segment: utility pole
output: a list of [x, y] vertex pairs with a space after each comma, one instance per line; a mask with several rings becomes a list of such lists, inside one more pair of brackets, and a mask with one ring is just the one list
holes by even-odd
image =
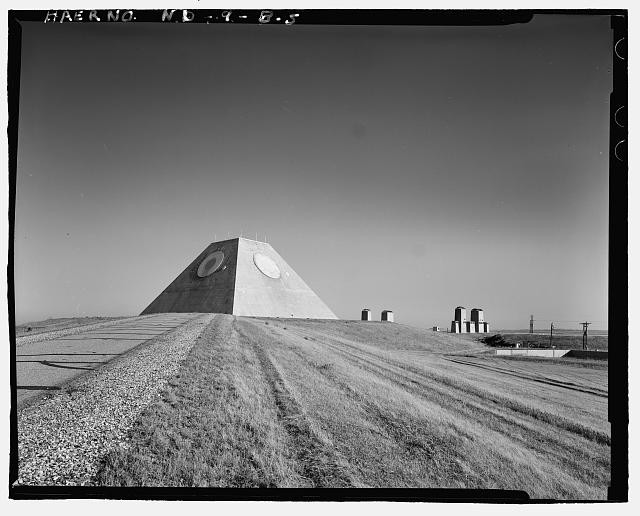
[[534, 319], [532, 314], [530, 317], [530, 329], [529, 333], [532, 334], [534, 333]]
[[584, 322], [582, 323], [578, 323], [583, 325], [583, 350], [587, 350], [587, 336], [588, 326], [592, 323], [588, 322]]
[[554, 326], [553, 322], [552, 321], [550, 328], [550, 347], [552, 347], [553, 332]]

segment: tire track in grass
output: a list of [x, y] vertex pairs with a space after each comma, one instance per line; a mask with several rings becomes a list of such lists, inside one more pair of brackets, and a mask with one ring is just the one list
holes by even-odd
[[98, 485], [128, 486], [207, 487], [236, 488], [309, 487], [309, 481], [298, 474], [299, 466], [289, 449], [289, 438], [277, 418], [277, 412], [270, 388], [257, 357], [248, 342], [235, 331], [232, 316], [219, 314], [205, 329], [179, 369], [159, 396], [141, 415], [127, 440], [126, 448], [115, 450], [105, 457], [97, 479]]
[[[600, 444], [609, 445], [610, 441], [608, 436], [565, 420], [559, 416], [549, 415], [551, 421], [544, 417], [546, 413], [531, 414], [518, 404], [514, 407], [504, 405], [508, 400], [485, 393], [466, 390], [451, 379], [439, 376], [431, 378], [424, 371], [418, 370], [405, 364], [397, 365], [393, 361], [373, 354], [377, 360], [388, 363], [386, 367], [346, 349], [345, 346], [365, 354], [370, 354], [352, 345], [347, 345], [341, 342], [337, 344], [325, 340], [315, 339], [319, 342], [362, 369], [380, 375], [398, 385], [407, 391], [436, 403], [446, 409], [451, 410], [451, 404], [434, 398], [429, 394], [429, 390], [437, 395], [456, 398], [456, 408], [465, 416], [504, 435], [507, 431], [505, 424], [512, 429], [507, 434], [523, 446], [537, 453], [543, 453], [546, 457], [553, 456], [562, 464], [574, 466], [567, 462], [567, 443], [553, 437], [553, 432], [545, 433], [514, 419], [516, 415], [522, 417], [524, 421], [530, 424], [532, 418], [556, 427], [562, 422], [571, 427], [564, 430], [572, 430], [583, 438], [591, 438]], [[581, 462], [575, 461], [575, 465], [581, 464], [585, 461], [597, 463], [600, 467], [608, 468], [610, 464], [599, 455], [591, 456], [585, 455], [585, 449], [577, 444], [571, 456], [583, 459]], [[443, 383], [455, 391], [463, 393], [476, 401], [467, 400], [439, 387], [436, 382]], [[527, 438], [518, 435], [517, 430], [524, 431]], [[558, 450], [551, 451], [548, 446], [554, 444]], [[432, 380], [431, 385], [424, 384], [424, 380]], [[400, 369], [400, 374], [389, 368]], [[513, 411], [507, 412], [507, 407]], [[497, 413], [502, 410], [505, 414]]]
[[[592, 466], [597, 466], [603, 471], [609, 469], [610, 464], [607, 458], [593, 450], [591, 446], [582, 447], [579, 443], [570, 444], [555, 437], [556, 432], [546, 432], [531, 426], [531, 418], [558, 428], [558, 421], [566, 425], [574, 424], [562, 418], [544, 413], [527, 413], [519, 403], [515, 408], [510, 406], [510, 401], [490, 394], [464, 390], [453, 380], [442, 377], [437, 379], [438, 383], [443, 383], [458, 392], [466, 393], [471, 400], [455, 396], [457, 403], [456, 408], [466, 417], [503, 435], [508, 435], [514, 442], [546, 458], [554, 458], [561, 467], [582, 479], [586, 484], [593, 484]], [[453, 396], [453, 392], [448, 392], [434, 384], [428, 386], [420, 381], [420, 377], [427, 380], [425, 373], [419, 371], [412, 376], [418, 377], [418, 381], [410, 379], [410, 375], [404, 370], [399, 374], [370, 361], [351, 353], [351, 360], [360, 361], [365, 360], [369, 365], [369, 369], [378, 369], [383, 376], [385, 371], [394, 378], [386, 377], [409, 392], [439, 404], [446, 409], [451, 409], [451, 404], [432, 398], [426, 391], [430, 390], [442, 396]], [[574, 431], [583, 438], [589, 439], [596, 432], [576, 424]], [[595, 441], [602, 445], [608, 446], [610, 442], [607, 435], [595, 435]], [[333, 349], [340, 350], [340, 348], [328, 343]], [[510, 407], [514, 412], [507, 412]], [[572, 452], [566, 453], [570, 447]], [[590, 464], [589, 469], [584, 464]], [[585, 431], [590, 434], [584, 436]]]
[[[536, 374], [546, 378], [542, 373], [531, 368], [537, 366], [547, 366], [549, 365], [561, 367], [563, 370], [545, 372], [545, 374], [551, 374], [550, 379], [572, 383], [578, 381], [582, 382], [582, 385], [590, 389], [595, 389], [608, 394], [608, 379], [607, 377], [608, 365], [599, 364], [600, 367], [593, 367], [589, 364], [575, 363], [584, 359], [567, 359], [566, 357], [554, 359], [546, 358], [525, 357], [511, 356], [507, 358], [503, 357], [499, 359], [494, 355], [481, 357], [471, 355], [467, 357], [482, 363], [485, 362], [501, 367], [509, 368], [516, 372], [521, 371], [526, 374]], [[598, 371], [602, 371], [602, 378], [593, 378]]]
[[[364, 344], [360, 346], [343, 338], [333, 338], [319, 331], [301, 331], [293, 324], [283, 328], [276, 322], [268, 322], [274, 330], [270, 336], [274, 345], [284, 342], [291, 348], [308, 346], [308, 340], [315, 340], [319, 346], [317, 351], [322, 357], [331, 352], [336, 365], [354, 364], [356, 368], [377, 376], [398, 386], [404, 391], [428, 402], [437, 404], [450, 413], [451, 421], [444, 420], [442, 424], [454, 426], [456, 432], [464, 429], [467, 421], [478, 428], [479, 434], [472, 433], [471, 438], [477, 440], [465, 452], [472, 454], [461, 462], [472, 478], [481, 479], [481, 487], [495, 487], [494, 482], [510, 485], [517, 477], [520, 484], [527, 490], [531, 479], [536, 479], [535, 495], [569, 498], [583, 497], [593, 490], [593, 496], [600, 497], [607, 482], [609, 465], [606, 444], [589, 443], [582, 433], [585, 427], [576, 428], [578, 435], [572, 436], [559, 432], [558, 420], [548, 421], [540, 420], [540, 414], [528, 413], [537, 410], [520, 403], [517, 408], [503, 406], [503, 397], [456, 379], [456, 375], [465, 374], [459, 369], [451, 372], [452, 378], [436, 372], [439, 364], [424, 369], [409, 365]], [[491, 459], [491, 450], [486, 456], [480, 451], [494, 439], [508, 438], [510, 448], [516, 452], [520, 449], [532, 455], [511, 462], [510, 455], [495, 448], [496, 460]], [[558, 416], [565, 423], [572, 421]], [[488, 428], [485, 436], [481, 428]], [[552, 420], [555, 413], [548, 413]], [[487, 470], [487, 464], [492, 464], [491, 469]], [[456, 421], [463, 425], [460, 429]]]
[[[437, 375], [432, 378], [424, 371], [360, 349], [356, 346], [343, 343], [332, 343], [313, 337], [308, 332], [306, 339], [312, 338], [360, 368], [383, 377], [402, 387], [406, 391], [451, 410], [451, 403], [433, 398], [428, 391], [444, 397], [454, 397], [457, 403], [456, 407], [462, 415], [502, 435], [508, 435], [514, 442], [540, 456], [545, 460], [554, 459], [556, 466], [583, 482], [596, 488], [601, 486], [600, 482], [594, 483], [593, 467], [597, 468], [601, 471], [608, 471], [610, 464], [606, 457], [589, 446], [584, 447], [578, 443], [572, 444], [555, 437], [556, 432], [550, 431], [546, 432], [532, 426], [532, 419], [549, 424], [553, 427], [575, 425], [564, 430], [574, 431], [583, 438], [594, 440], [604, 446], [609, 446], [608, 436], [569, 421], [564, 418], [550, 414], [527, 411], [525, 406], [518, 403], [516, 407], [504, 406], [505, 401], [501, 397], [479, 391], [468, 391], [470, 387], [461, 386], [454, 380]], [[375, 362], [344, 347], [374, 358], [380, 362]], [[438, 386], [439, 382], [446, 385], [453, 391], [448, 391]], [[462, 393], [472, 400], [460, 398], [454, 393]], [[428, 386], [424, 380], [432, 380]], [[393, 371], [400, 368], [400, 373]]]
[[515, 371], [489, 365], [480, 364], [471, 360], [467, 360], [455, 359], [447, 357], [446, 360], [458, 364], [475, 367], [499, 373], [534, 382], [541, 383], [601, 397], [608, 398], [608, 392], [594, 387], [589, 387], [571, 382], [566, 382], [549, 378], [542, 375], [531, 373], [526, 373], [523, 371]]
[[[309, 359], [297, 346], [287, 342], [287, 349], [331, 383], [336, 386], [351, 400], [358, 404], [368, 416], [369, 421], [385, 433], [409, 455], [415, 460], [430, 464], [430, 472], [434, 472], [433, 480], [445, 478], [450, 480], [447, 486], [464, 487], [468, 480], [468, 476], [461, 464], [465, 458], [456, 451], [456, 445], [459, 438], [450, 435], [448, 440], [437, 429], [433, 428], [426, 422], [412, 418], [402, 419], [372, 401], [336, 375], [332, 369], [319, 364]], [[313, 338], [304, 337], [308, 340]], [[259, 325], [258, 329], [263, 330]]]
[[[429, 380], [446, 385], [452, 389], [459, 391], [478, 400], [481, 404], [488, 405], [488, 401], [495, 404], [497, 408], [509, 409], [514, 412], [554, 425], [601, 444], [610, 445], [610, 436], [597, 430], [588, 428], [581, 424], [568, 420], [561, 416], [549, 413], [539, 409], [534, 409], [516, 401], [457, 381], [440, 374], [430, 373], [405, 363], [362, 350], [355, 346], [342, 342], [338, 344], [323, 342], [340, 353], [348, 354], [358, 362], [366, 363], [370, 367], [395, 375], [402, 385], [411, 388], [411, 384], [418, 384], [426, 387], [426, 384], [411, 380], [409, 384], [404, 380], [408, 377], [407, 372], [411, 373], [420, 380]], [[380, 362], [385, 363], [395, 369], [400, 369], [401, 373], [394, 371], [388, 367], [382, 367]], [[355, 349], [359, 354], [344, 349], [344, 347]], [[439, 390], [435, 385], [428, 387], [434, 390]], [[451, 396], [451, 394], [440, 390], [442, 394]], [[366, 357], [371, 355], [376, 361]], [[457, 398], [462, 402], [462, 398]]]
[[[497, 415], [498, 410], [513, 416], [517, 414], [526, 419], [530, 418], [564, 429], [600, 444], [610, 445], [610, 439], [608, 435], [557, 415], [533, 408], [509, 398], [502, 396], [477, 388], [443, 375], [431, 373], [409, 365], [380, 357], [380, 361], [385, 362], [394, 369], [400, 369], [400, 374], [388, 367], [384, 368], [380, 364], [369, 359], [347, 351], [358, 360], [366, 363], [370, 367], [377, 368], [395, 376], [395, 380], [408, 389], [415, 389], [415, 385], [426, 387], [428, 386], [420, 381], [429, 380], [433, 382], [428, 388], [447, 396], [452, 396], [453, 392], [448, 392], [438, 387], [437, 384], [442, 384], [477, 401], [473, 406], [490, 414]], [[534, 430], [513, 421], [513, 423], [528, 431]], [[462, 403], [470, 402], [457, 395], [456, 400]], [[418, 381], [412, 380], [406, 381], [410, 372]], [[505, 421], [511, 421], [501, 416]], [[489, 406], [494, 410], [487, 410]]]
[[[605, 480], [594, 482], [593, 473], [584, 467], [585, 461], [593, 463], [599, 458], [582, 457], [580, 453], [566, 453], [567, 444], [557, 441], [557, 446], [550, 450], [550, 434], [535, 430], [503, 415], [494, 413], [486, 406], [456, 398], [455, 406], [459, 413], [456, 417], [462, 420], [466, 418], [501, 435], [508, 435], [515, 445], [529, 450], [552, 468], [557, 468], [579, 481], [595, 489], [601, 488]], [[462, 445], [460, 439], [452, 439], [441, 448], [445, 461], [436, 461], [425, 475], [425, 480], [433, 473], [432, 482], [438, 483], [446, 479], [444, 486], [455, 486], [457, 481], [461, 487], [482, 487], [504, 485], [504, 477], [510, 475], [509, 470], [520, 467], [517, 462], [503, 467], [496, 463], [496, 471], [487, 472], [485, 462], [474, 462], [456, 452]], [[392, 372], [388, 367], [397, 368], [388, 364], [375, 368], [368, 367], [352, 353], [346, 352], [341, 345], [334, 345], [309, 334], [298, 336], [299, 342], [291, 342], [290, 338], [294, 331], [278, 332], [273, 337], [285, 337], [281, 340], [288, 343], [290, 351], [307, 346], [310, 340], [328, 348], [339, 359], [351, 363], [362, 370], [382, 378], [400, 387], [406, 392], [450, 410], [453, 405], [448, 399], [458, 391], [446, 391], [433, 384], [428, 386], [407, 378], [417, 376], [403, 370], [400, 375]], [[422, 444], [429, 443], [424, 450], [428, 450], [431, 444], [443, 444], [433, 438], [438, 432], [429, 432], [419, 424], [397, 424], [394, 438], [401, 442], [406, 439], [407, 448], [418, 454]], [[575, 497], [576, 491], [559, 486], [549, 491], [542, 490], [539, 496], [564, 497]], [[454, 424], [450, 430], [472, 440], [476, 438]], [[393, 435], [394, 420], [386, 420], [390, 425], [383, 425], [382, 429]], [[330, 369], [326, 365], [318, 367], [331, 378]], [[608, 469], [608, 463], [602, 463], [598, 470]], [[380, 420], [385, 421], [385, 412], [379, 412]], [[352, 389], [355, 396], [360, 396], [359, 392], [346, 385], [347, 389]], [[376, 414], [376, 407], [372, 405], [370, 414]], [[483, 446], [479, 443], [471, 446]]]
[[339, 463], [341, 462], [334, 451], [317, 437], [311, 428], [302, 408], [288, 389], [284, 380], [266, 349], [253, 338], [242, 330], [234, 319], [234, 330], [249, 342], [260, 364], [266, 378], [271, 388], [277, 409], [278, 419], [285, 429], [291, 440], [293, 452], [302, 470], [302, 476], [310, 480], [314, 487], [353, 487], [353, 481], [351, 477]]

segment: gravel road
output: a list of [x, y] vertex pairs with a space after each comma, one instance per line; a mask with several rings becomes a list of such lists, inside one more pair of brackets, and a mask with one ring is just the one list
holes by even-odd
[[18, 439], [19, 475], [15, 485], [37, 485], [44, 486], [89, 485], [99, 466], [101, 458], [109, 451], [125, 444], [127, 433], [142, 410], [154, 398], [170, 376], [176, 373], [180, 364], [208, 324], [214, 319], [215, 315], [208, 314], [197, 317], [176, 329], [143, 344], [121, 357], [113, 360], [101, 368], [68, 385], [64, 389], [34, 405], [25, 408], [18, 413]]

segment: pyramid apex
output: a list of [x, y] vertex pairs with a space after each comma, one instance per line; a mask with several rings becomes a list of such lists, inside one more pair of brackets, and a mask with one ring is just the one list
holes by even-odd
[[238, 240], [252, 241], [254, 242], [267, 243], [265, 240], [250, 238], [242, 236], [236, 236], [234, 237], [229, 237], [224, 239], [216, 240], [212, 243], [221, 242], [231, 241]]
[[263, 241], [250, 238], [241, 236], [237, 238], [239, 239], [238, 240], [250, 241], [255, 242], [259, 242], [264, 243]]

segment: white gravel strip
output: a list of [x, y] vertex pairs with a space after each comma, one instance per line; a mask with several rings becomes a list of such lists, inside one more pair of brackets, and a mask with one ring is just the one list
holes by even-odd
[[187, 323], [136, 348], [129, 353], [84, 376], [41, 402], [25, 408], [18, 413], [18, 447], [19, 469], [16, 485], [62, 486], [75, 485], [89, 485], [99, 466], [101, 458], [109, 451], [125, 443], [127, 433], [145, 406], [151, 402], [170, 376], [174, 375], [199, 336], [216, 315], [207, 314], [195, 318]]
[[117, 319], [104, 322], [77, 326], [48, 332], [44, 332], [32, 335], [22, 336], [16, 338], [16, 346], [20, 346], [29, 343], [51, 340], [70, 335], [73, 335], [106, 327], [116, 324], [141, 321], [150, 317], [153, 317], [158, 314], [150, 314], [143, 316], [135, 316], [128, 318]]

